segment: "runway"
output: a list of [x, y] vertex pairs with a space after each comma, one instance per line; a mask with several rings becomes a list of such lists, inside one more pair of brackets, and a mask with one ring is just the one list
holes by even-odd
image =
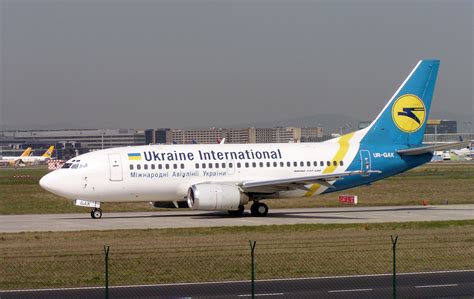
[[73, 231], [96, 230], [135, 229], [184, 228], [207, 227], [238, 226], [280, 225], [289, 224], [344, 223], [374, 223], [397, 222], [427, 221], [474, 220], [474, 204], [465, 204], [461, 205], [413, 206], [367, 207], [318, 208], [304, 209], [274, 209], [270, 211], [267, 217], [253, 217], [247, 212], [241, 217], [231, 217], [225, 212], [208, 212], [183, 210], [134, 213], [109, 213], [105, 210], [102, 219], [91, 219], [89, 212], [85, 209], [84, 213], [78, 214], [9, 215], [0, 215], [0, 233], [10, 233], [44, 231]]
[[[392, 284], [392, 275], [388, 274], [369, 275], [313, 278], [267, 280], [255, 281], [255, 296], [273, 298], [391, 298], [393, 293]], [[110, 298], [190, 298], [194, 297], [203, 298], [251, 298], [251, 281], [233, 281], [235, 282], [195, 283], [110, 287], [109, 292]], [[397, 297], [402, 298], [470, 298], [474, 295], [474, 269], [464, 271], [452, 271], [424, 273], [406, 273], [397, 275]], [[104, 298], [105, 291], [103, 287], [60, 289], [11, 291], [0, 291], [0, 298], [36, 298]]]

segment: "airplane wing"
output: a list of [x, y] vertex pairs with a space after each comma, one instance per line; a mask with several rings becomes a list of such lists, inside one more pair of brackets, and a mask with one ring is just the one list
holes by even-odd
[[312, 176], [308, 176], [268, 180], [256, 180], [243, 182], [237, 185], [245, 192], [260, 192], [264, 193], [299, 189], [308, 191], [309, 189], [307, 185], [315, 184], [319, 184], [330, 188], [334, 188], [330, 182], [338, 180], [350, 175], [366, 175], [372, 173], [380, 173], [382, 172], [377, 170], [365, 171], [357, 170], [359, 171], [350, 171]]
[[411, 148], [400, 150], [397, 151], [398, 154], [411, 156], [412, 155], [419, 155], [424, 154], [435, 151], [451, 149], [455, 147], [465, 146], [469, 144], [469, 142], [455, 142], [453, 143], [443, 144], [437, 145], [425, 146], [421, 147]]

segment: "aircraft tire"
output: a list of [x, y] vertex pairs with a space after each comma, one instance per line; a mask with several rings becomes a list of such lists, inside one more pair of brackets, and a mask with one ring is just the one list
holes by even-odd
[[102, 217], [102, 213], [101, 209], [95, 209], [91, 211], [91, 217], [94, 219], [100, 219]]
[[251, 212], [252, 216], [257, 217], [263, 217], [267, 216], [269, 210], [267, 205], [263, 203], [255, 202], [251, 207]]

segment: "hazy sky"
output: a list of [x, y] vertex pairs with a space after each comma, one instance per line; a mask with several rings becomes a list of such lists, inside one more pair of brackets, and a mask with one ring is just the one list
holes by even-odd
[[165, 127], [227, 126], [308, 116], [324, 113], [345, 114], [362, 120], [373, 119], [420, 58], [441, 58], [440, 73], [432, 110], [436, 114], [474, 116], [473, 83], [473, 1], [229, 1], [153, 1], [71, 0], [53, 1], [31, 0], [0, 0], [0, 69], [0, 124], [9, 127], [24, 126], [153, 128]]

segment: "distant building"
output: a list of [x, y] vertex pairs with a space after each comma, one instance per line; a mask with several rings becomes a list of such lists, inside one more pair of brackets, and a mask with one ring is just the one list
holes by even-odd
[[425, 129], [425, 134], [444, 134], [457, 133], [457, 121], [447, 120], [435, 120], [429, 119], [427, 122], [426, 131]]
[[147, 144], [170, 144], [174, 143], [179, 144], [189, 144], [193, 143], [208, 144], [217, 143], [225, 138], [225, 143], [233, 144], [254, 143], [282, 143], [305, 142], [311, 142], [320, 141], [323, 136], [322, 128], [318, 127], [311, 128], [286, 127], [264, 128], [255, 128], [221, 128], [199, 129], [153, 129], [145, 130], [145, 138]]
[[357, 128], [362, 129], [363, 129], [367, 127], [371, 124], [371, 121], [362, 121], [360, 122], [359, 123], [359, 127]]

